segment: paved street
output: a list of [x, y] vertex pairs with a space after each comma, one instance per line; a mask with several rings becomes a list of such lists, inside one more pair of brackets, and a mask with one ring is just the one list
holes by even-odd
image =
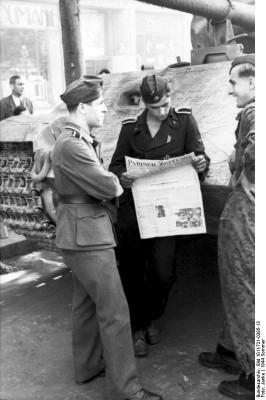
[[[105, 389], [104, 378], [99, 378], [86, 385], [76, 385], [73, 378], [71, 339], [71, 315], [72, 283], [71, 272], [63, 265], [61, 255], [45, 251], [39, 251], [27, 255], [14, 257], [4, 261], [10, 265], [20, 266], [17, 272], [1, 276], [1, 304], [2, 312], [1, 335], [1, 400], [104, 400]], [[197, 360], [198, 353], [203, 350], [215, 348], [221, 315], [221, 301], [217, 273], [215, 240], [202, 239], [193, 244], [189, 243], [185, 245], [177, 258], [177, 273], [179, 277], [172, 291], [166, 313], [158, 323], [162, 333], [162, 339], [160, 345], [150, 346], [150, 356], [137, 360], [140, 379], [147, 388], [153, 388], [165, 396], [165, 400], [221, 400], [226, 399], [217, 393], [217, 386], [221, 380], [235, 378], [221, 371], [210, 370], [200, 365]]]

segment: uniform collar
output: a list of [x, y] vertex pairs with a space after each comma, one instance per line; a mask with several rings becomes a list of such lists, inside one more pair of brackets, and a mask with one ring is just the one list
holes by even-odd
[[236, 119], [238, 121], [240, 120], [243, 110], [245, 107], [255, 102], [255, 97], [254, 97], [248, 101], [241, 111], [237, 114]]
[[148, 110], [146, 107], [142, 113], [141, 113], [137, 119], [134, 131], [134, 135], [135, 134], [141, 131], [146, 124], [146, 118]]
[[178, 117], [175, 111], [175, 108], [173, 107], [171, 107], [169, 112], [168, 116], [172, 117], [174, 120], [178, 120]]
[[[135, 128], [135, 132], [139, 132], [141, 129], [141, 127], [145, 126], [147, 123], [147, 116], [148, 110], [146, 107], [143, 112], [142, 112], [138, 118]], [[174, 111], [174, 109], [172, 106], [169, 111], [168, 116], [169, 117], [175, 120], [178, 120], [178, 117]]]
[[70, 128], [79, 132], [85, 140], [92, 144], [94, 143], [94, 136], [92, 135], [87, 131], [83, 128], [76, 124], [72, 122], [66, 122], [65, 127], [66, 127]]

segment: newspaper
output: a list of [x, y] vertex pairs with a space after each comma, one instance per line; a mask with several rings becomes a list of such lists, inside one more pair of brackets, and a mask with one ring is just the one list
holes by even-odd
[[140, 234], [143, 239], [147, 238], [178, 235], [199, 234], [206, 233], [206, 229], [202, 198], [198, 176], [196, 171], [191, 164], [192, 159], [195, 157], [194, 152], [180, 157], [172, 158], [165, 160], [147, 160], [131, 158], [126, 156], [126, 162], [127, 172], [135, 177], [132, 189]]

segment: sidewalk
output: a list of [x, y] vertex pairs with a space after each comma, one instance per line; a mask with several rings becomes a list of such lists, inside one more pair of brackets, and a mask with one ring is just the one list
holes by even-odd
[[27, 240], [24, 236], [20, 235], [18, 235], [13, 231], [10, 229], [8, 229], [8, 237], [0, 240], [0, 247], [1, 257], [0, 257], [3, 262], [8, 258], [29, 253], [40, 249], [40, 247], [36, 241], [34, 240]]
[[[1, 367], [1, 386], [0, 399], [7, 400], [105, 400], [105, 380], [101, 378], [96, 379], [86, 385], [77, 385], [74, 380], [72, 353], [72, 337], [71, 308], [73, 291], [71, 271], [64, 265], [61, 254], [42, 250], [25, 255], [13, 257], [6, 261], [11, 266], [19, 266], [19, 271], [2, 276], [1, 293], [1, 335], [0, 351], [2, 360]], [[236, 376], [228, 375], [225, 371], [205, 368], [197, 360], [200, 351], [215, 350], [222, 316], [222, 307], [216, 256], [216, 238], [203, 237], [183, 244], [177, 255], [177, 280], [170, 294], [169, 302], [166, 311], [157, 323], [163, 337], [158, 345], [149, 346], [149, 356], [136, 359], [139, 377], [143, 385], [162, 394], [165, 400], [225, 400], [224, 396], [218, 393], [217, 387], [222, 380], [236, 379]]]

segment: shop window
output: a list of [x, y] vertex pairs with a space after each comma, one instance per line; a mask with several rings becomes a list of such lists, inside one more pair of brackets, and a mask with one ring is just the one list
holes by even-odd
[[9, 95], [10, 91], [9, 85], [8, 83], [11, 76], [16, 74], [22, 76], [25, 80], [25, 92], [37, 106], [41, 104], [49, 103], [47, 84], [49, 76], [48, 75], [48, 58], [46, 34], [45, 30], [27, 29], [1, 29], [0, 50], [1, 60], [0, 65], [0, 69], [4, 95]]

